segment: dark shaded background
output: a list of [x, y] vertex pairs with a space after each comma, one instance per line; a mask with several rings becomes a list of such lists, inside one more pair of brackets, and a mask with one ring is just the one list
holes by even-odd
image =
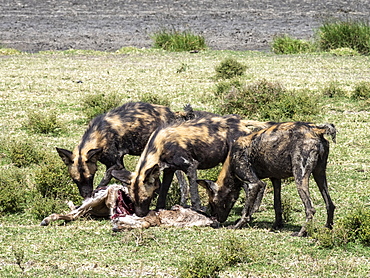
[[145, 0], [139, 1], [123, 0], [0, 0], [0, 44], [23, 51], [36, 52], [42, 50], [89, 49], [110, 51], [118, 49], [124, 46], [150, 47], [152, 43], [150, 35], [154, 32], [164, 29], [187, 30], [205, 37], [208, 45], [213, 49], [248, 50], [266, 50], [274, 35], [287, 34], [300, 39], [309, 39], [314, 35], [314, 31], [325, 20], [336, 18], [344, 19], [353, 18], [369, 20], [370, 16], [370, 0], [352, 1], [302, 1], [298, 0], [276, 1], [271, 0], [239, 1], [234, 0], [228, 1], [213, 0], [197, 1], [184, 0], [178, 1], [165, 1]]

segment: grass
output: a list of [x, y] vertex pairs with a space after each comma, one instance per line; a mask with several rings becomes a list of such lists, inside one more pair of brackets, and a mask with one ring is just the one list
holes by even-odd
[[[98, 94], [111, 94], [119, 97], [122, 102], [139, 100], [144, 97], [165, 102], [174, 110], [181, 110], [184, 104], [191, 103], [194, 108], [215, 112], [222, 103], [215, 101], [216, 84], [214, 68], [227, 58], [232, 58], [249, 67], [247, 73], [240, 78], [247, 84], [253, 84], [259, 80], [277, 82], [290, 91], [308, 90], [318, 99], [321, 110], [312, 120], [318, 123], [330, 122], [335, 124], [339, 132], [336, 144], [331, 144], [328, 168], [329, 191], [336, 206], [335, 222], [345, 218], [356, 205], [370, 206], [368, 190], [370, 167], [370, 114], [366, 99], [351, 96], [361, 87], [361, 95], [367, 96], [366, 90], [370, 74], [370, 59], [365, 56], [335, 56], [327, 54], [278, 55], [259, 52], [205, 51], [195, 54], [184, 52], [168, 52], [160, 50], [125, 49], [118, 53], [92, 53], [81, 51], [2, 56], [0, 71], [2, 78], [0, 85], [0, 172], [18, 171], [15, 179], [23, 178], [22, 185], [32, 191], [46, 166], [37, 162], [18, 167], [12, 163], [7, 142], [31, 142], [34, 147], [58, 159], [55, 147], [71, 149], [78, 143], [86, 127], [83, 98]], [[108, 220], [83, 219], [63, 225], [54, 224], [48, 227], [39, 227], [40, 220], [34, 217], [30, 207], [24, 208], [22, 212], [3, 214], [0, 218], [0, 277], [180, 277], [181, 266], [203, 254], [217, 257], [221, 240], [233, 236], [244, 241], [247, 251], [246, 260], [226, 265], [216, 274], [220, 277], [360, 277], [366, 277], [370, 274], [369, 249], [357, 241], [341, 247], [325, 248], [312, 238], [301, 238], [291, 237], [291, 233], [299, 229], [304, 220], [304, 212], [294, 184], [290, 181], [283, 184], [283, 195], [289, 202], [286, 227], [276, 234], [269, 231], [274, 219], [272, 190], [270, 186], [261, 207], [250, 227], [240, 230], [201, 228], [182, 229], [168, 228], [156, 228], [113, 234]], [[57, 135], [32, 133], [23, 127], [28, 118], [28, 111], [57, 111], [57, 118], [63, 120], [65, 131]], [[322, 226], [325, 221], [325, 206], [320, 194], [313, 181], [311, 181], [311, 195], [317, 211], [315, 218], [318, 226]], [[233, 221], [238, 218], [242, 202], [241, 198], [228, 221]], [[127, 157], [128, 168], [133, 168], [137, 160], [133, 157]], [[96, 186], [104, 169], [100, 167], [96, 181]], [[207, 176], [208, 171], [200, 171], [200, 176]], [[249, 119], [259, 119], [255, 113]], [[179, 71], [185, 64], [187, 69]]]

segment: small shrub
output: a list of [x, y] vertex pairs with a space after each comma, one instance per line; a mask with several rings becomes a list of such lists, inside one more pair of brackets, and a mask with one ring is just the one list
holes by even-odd
[[248, 251], [246, 243], [241, 239], [232, 234], [225, 237], [226, 238], [221, 239], [218, 245], [218, 250], [217, 254], [206, 252], [201, 252], [197, 254], [192, 258], [190, 258], [180, 269], [180, 278], [194, 278], [219, 277], [219, 272], [227, 267], [233, 266], [239, 263], [242, 263], [248, 261]]
[[140, 101], [149, 103], [154, 104], [166, 106], [170, 106], [171, 102], [169, 99], [162, 96], [159, 96], [152, 93], [143, 93], [140, 97]]
[[328, 97], [330, 98], [337, 97], [341, 97], [345, 96], [345, 91], [341, 88], [337, 82], [331, 82], [330, 84], [323, 89], [323, 95]]
[[7, 213], [19, 213], [24, 212], [27, 202], [29, 198], [29, 191], [27, 187], [25, 179], [25, 175], [18, 169], [9, 169], [5, 170], [1, 170], [0, 173], [0, 215]]
[[280, 84], [262, 80], [248, 86], [240, 82], [231, 81], [229, 86], [223, 82], [216, 89], [216, 96], [222, 104], [219, 107], [219, 113], [224, 114], [237, 114], [249, 117], [253, 116], [261, 119], [277, 121], [288, 120], [309, 120], [311, 116], [317, 114], [319, 110], [317, 102], [317, 97], [306, 91], [288, 91]]
[[332, 230], [322, 227], [317, 227], [315, 223], [311, 223], [308, 227], [308, 232], [313, 238], [317, 240], [319, 246], [326, 248], [332, 248], [336, 246], [344, 246], [350, 242], [357, 242], [362, 244], [365, 246], [370, 246], [370, 207], [356, 207], [352, 212], [347, 214], [344, 218], [337, 221], [334, 226]]
[[314, 52], [315, 48], [313, 44], [307, 41], [296, 39], [293, 38], [287, 35], [281, 35], [283, 36], [278, 36], [273, 39], [272, 47], [272, 51], [276, 54], [296, 54]]
[[28, 119], [27, 123], [25, 127], [35, 133], [44, 134], [48, 134], [57, 135], [63, 132], [64, 132], [65, 128], [63, 124], [57, 119], [57, 115], [55, 111], [47, 112], [40, 113], [40, 111], [30, 111], [32, 112], [28, 112]]
[[370, 82], [362, 82], [358, 84], [355, 87], [354, 91], [352, 95], [352, 98], [358, 100], [366, 100], [370, 99]]
[[82, 99], [82, 103], [83, 111], [88, 120], [90, 120], [101, 114], [103, 114], [114, 108], [119, 106], [121, 103], [121, 97], [117, 94], [111, 93], [113, 94], [107, 94], [102, 93], [98, 94], [91, 94], [86, 96]]
[[362, 54], [370, 54], [370, 26], [368, 22], [358, 21], [336, 21], [334, 22], [327, 22], [322, 25], [318, 30], [318, 43], [321, 49], [328, 51], [333, 49], [344, 48], [349, 48], [357, 51]]
[[330, 50], [329, 52], [334, 55], [337, 56], [357, 56], [361, 54], [358, 51], [348, 47], [341, 47], [343, 48], [338, 48]]
[[184, 51], [203, 50], [207, 48], [206, 47], [204, 36], [196, 35], [186, 31], [183, 32], [163, 30], [151, 36], [154, 41], [154, 48], [158, 48], [169, 51], [173, 51], [177, 52]]
[[216, 74], [216, 78], [229, 79], [239, 76], [242, 76], [245, 72], [247, 67], [239, 62], [233, 58], [226, 58], [219, 65], [215, 67]]
[[288, 222], [292, 221], [293, 217], [293, 213], [294, 209], [293, 205], [292, 200], [291, 198], [285, 195], [283, 195], [281, 201], [282, 201], [282, 205], [283, 219], [286, 221], [284, 222]]
[[36, 164], [40, 162], [43, 158], [43, 154], [39, 151], [37, 146], [28, 140], [23, 140], [25, 141], [13, 141], [9, 143], [9, 156], [11, 160], [12, 163], [17, 167], [26, 167], [31, 165], [32, 164]]
[[40, 193], [41, 197], [46, 198], [58, 199], [63, 201], [67, 199], [75, 203], [81, 202], [81, 198], [79, 194], [77, 186], [73, 183], [67, 171], [67, 169], [61, 160], [55, 155], [50, 155], [45, 161], [35, 172], [35, 183], [37, 191]]
[[48, 216], [49, 215], [56, 212], [60, 213], [70, 211], [67, 204], [66, 204], [65, 200], [56, 199], [48, 197], [43, 197], [39, 194], [35, 193], [30, 203], [28, 211], [30, 215], [36, 219], [41, 220]]

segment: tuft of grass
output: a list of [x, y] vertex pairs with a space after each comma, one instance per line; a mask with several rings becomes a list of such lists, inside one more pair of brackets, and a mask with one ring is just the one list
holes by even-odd
[[311, 116], [317, 114], [320, 109], [317, 103], [319, 98], [306, 91], [292, 91], [286, 90], [279, 82], [269, 82], [266, 80], [259, 81], [253, 84], [247, 85], [240, 81], [233, 80], [228, 83], [223, 82], [218, 85], [216, 91], [216, 96], [222, 104], [218, 107], [221, 114], [237, 114], [250, 117], [252, 116], [265, 120], [282, 121], [291, 120], [295, 121], [300, 120], [309, 120]]
[[236, 77], [241, 76], [245, 73], [247, 66], [237, 61], [236, 59], [232, 58], [226, 58], [217, 66], [215, 68], [216, 74], [216, 78], [219, 79], [219, 78], [224, 79], [230, 79]]
[[14, 165], [14, 166], [19, 167], [25, 167], [30, 166], [30, 165], [39, 163], [43, 158], [43, 155], [35, 144], [29, 140], [23, 140], [21, 141], [13, 141], [9, 143], [9, 157]]
[[218, 275], [220, 271], [225, 269], [225, 268], [237, 265], [239, 263], [245, 263], [250, 260], [249, 255], [249, 250], [245, 241], [237, 237], [232, 233], [225, 238], [224, 238], [218, 243], [217, 250], [216, 254], [205, 251], [200, 252], [196, 254], [193, 258], [189, 259], [179, 270], [180, 274], [179, 278], [192, 278], [219, 277]]
[[88, 121], [92, 119], [101, 114], [103, 114], [114, 108], [119, 106], [121, 104], [122, 100], [121, 96], [119, 94], [113, 93], [107, 94], [101, 93], [97, 94], [93, 93], [93, 94], [86, 95], [82, 100], [83, 113], [84, 113], [88, 120]]
[[155, 94], [149, 92], [141, 94], [140, 99], [141, 102], [145, 102], [153, 104], [161, 105], [166, 106], [170, 106], [171, 102], [169, 99], [163, 96], [159, 96]]
[[0, 215], [8, 213], [20, 213], [24, 211], [27, 206], [27, 201], [30, 196], [29, 191], [26, 184], [26, 179], [25, 175], [21, 170], [12, 168], [14, 169], [0, 170]]
[[292, 38], [291, 36], [285, 35], [280, 35], [282, 36], [277, 36], [273, 39], [272, 46], [271, 45], [272, 51], [276, 54], [293, 54], [308, 53], [313, 52], [317, 49], [316, 48], [314, 44], [308, 41]]
[[360, 82], [360, 83], [356, 85], [354, 91], [352, 95], [352, 98], [358, 100], [366, 100], [370, 99], [370, 82]]
[[0, 45], [0, 55], [17, 55], [22, 54], [22, 52], [18, 50], [11, 48], [1, 47]]
[[362, 21], [353, 21], [349, 20], [347, 21], [342, 21], [326, 22], [319, 28], [317, 33], [318, 37], [318, 41], [319, 47], [325, 51], [329, 51], [333, 49], [344, 48], [349, 48], [355, 50], [360, 53], [366, 55], [370, 53], [370, 26], [368, 22]]
[[337, 82], [330, 82], [325, 88], [324, 86], [323, 92], [322, 90], [323, 95], [329, 97], [329, 98], [340, 97], [344, 97], [345, 95], [345, 91], [341, 88], [339, 83]]
[[29, 111], [27, 115], [28, 119], [26, 123], [24, 125], [25, 128], [35, 133], [42, 134], [59, 135], [64, 132], [65, 132], [66, 128], [62, 122], [58, 120], [56, 111], [52, 111], [40, 113], [39, 111]]
[[314, 223], [310, 223], [308, 231], [313, 238], [317, 240], [319, 246], [326, 248], [332, 248], [337, 246], [342, 247], [350, 243], [355, 243], [357, 242], [362, 244], [365, 246], [370, 246], [370, 208], [365, 206], [356, 207], [343, 218], [337, 221], [332, 230], [323, 227], [319, 227]]
[[151, 36], [154, 41], [153, 47], [169, 51], [179, 52], [184, 51], [188, 51], [203, 50], [207, 48], [204, 37], [200, 35], [196, 35], [188, 31], [182, 31], [184, 32], [177, 31], [173, 31], [163, 30]]
[[337, 56], [357, 56], [361, 54], [358, 51], [348, 47], [343, 47], [341, 48], [331, 49], [329, 52], [334, 55]]

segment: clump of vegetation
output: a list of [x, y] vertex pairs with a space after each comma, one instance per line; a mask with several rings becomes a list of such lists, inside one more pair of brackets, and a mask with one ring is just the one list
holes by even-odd
[[356, 85], [354, 91], [352, 95], [352, 98], [358, 100], [366, 100], [370, 99], [370, 82], [360, 82], [360, 83]]
[[91, 94], [86, 96], [82, 99], [82, 103], [83, 111], [88, 120], [90, 120], [101, 114], [103, 114], [114, 108], [119, 106], [120, 105], [122, 100], [119, 94], [112, 93], [110, 94], [98, 93], [100, 94]]
[[319, 245], [326, 248], [331, 248], [337, 246], [343, 246], [351, 242], [357, 242], [362, 244], [365, 246], [370, 246], [370, 208], [362, 206], [356, 208], [342, 219], [335, 223], [334, 228], [330, 230], [326, 228], [317, 227], [313, 224], [309, 225], [309, 234], [315, 239], [316, 239]]
[[216, 254], [207, 252], [202, 252], [198, 253], [195, 257], [189, 259], [180, 269], [180, 278], [195, 278], [214, 277], [218, 277], [218, 273], [225, 268], [233, 266], [239, 263], [246, 263], [249, 259], [249, 251], [246, 242], [239, 238], [235, 235], [231, 234], [222, 239], [218, 244], [218, 251]]
[[362, 21], [349, 21], [343, 21], [327, 22], [322, 25], [318, 30], [318, 43], [321, 49], [325, 51], [329, 51], [333, 49], [344, 48], [349, 48], [357, 51], [362, 54], [370, 54], [370, 26], [368, 22]]
[[0, 55], [15, 55], [22, 54], [22, 52], [18, 50], [12, 48], [2, 47], [0, 44]]
[[50, 155], [45, 161], [35, 172], [35, 183], [37, 191], [41, 194], [42, 197], [52, 198], [53, 199], [70, 200], [74, 202], [80, 202], [81, 198], [79, 195], [77, 187], [72, 181], [68, 174], [67, 169], [61, 160], [55, 155]]
[[282, 36], [278, 36], [273, 39], [272, 48], [271, 46], [272, 50], [275, 54], [293, 54], [308, 53], [312, 52], [316, 50], [316, 48], [314, 44], [308, 41], [293, 38], [287, 35], [280, 35]]
[[343, 97], [345, 96], [345, 92], [340, 86], [338, 82], [330, 82], [323, 90], [323, 95], [331, 98], [338, 97]]
[[66, 128], [65, 128], [64, 124], [57, 119], [57, 113], [54, 111], [40, 113], [40, 111], [29, 111], [27, 117], [28, 115], [28, 120], [25, 125], [25, 128], [35, 133], [44, 134], [58, 135], [64, 132]]
[[287, 90], [280, 84], [276, 82], [269, 82], [264, 79], [253, 84], [247, 85], [240, 81], [233, 80], [229, 82], [222, 82], [217, 85], [216, 96], [222, 103], [219, 107], [219, 113], [224, 114], [237, 114], [249, 117], [253, 116], [260, 119], [277, 121], [290, 120], [308, 120], [319, 112], [317, 97], [306, 91], [291, 91]]
[[242, 76], [245, 72], [247, 67], [233, 58], [225, 58], [219, 65], [215, 67], [216, 74], [216, 78], [219, 79], [230, 79], [238, 76]]
[[166, 106], [170, 106], [171, 102], [168, 98], [151, 93], [143, 93], [140, 97], [140, 101], [149, 103], [154, 104]]
[[13, 169], [1, 170], [0, 173], [0, 215], [8, 213], [19, 213], [23, 212], [26, 208], [26, 203], [30, 196], [29, 191], [27, 187], [25, 175], [21, 170], [14, 168]]
[[14, 166], [19, 167], [26, 167], [31, 165], [32, 164], [36, 164], [43, 160], [43, 156], [42, 152], [40, 152], [37, 146], [28, 140], [25, 140], [21, 141], [14, 141], [10, 142], [8, 147], [9, 149], [9, 157]]
[[348, 47], [341, 47], [343, 48], [338, 48], [330, 50], [329, 52], [334, 55], [337, 56], [357, 56], [361, 54], [358, 51]]
[[151, 37], [154, 41], [154, 48], [158, 48], [164, 50], [177, 52], [186, 51], [203, 50], [207, 48], [204, 37], [200, 35], [196, 35], [190, 32], [186, 31], [181, 32], [179, 31], [173, 31], [163, 30], [155, 34]]

